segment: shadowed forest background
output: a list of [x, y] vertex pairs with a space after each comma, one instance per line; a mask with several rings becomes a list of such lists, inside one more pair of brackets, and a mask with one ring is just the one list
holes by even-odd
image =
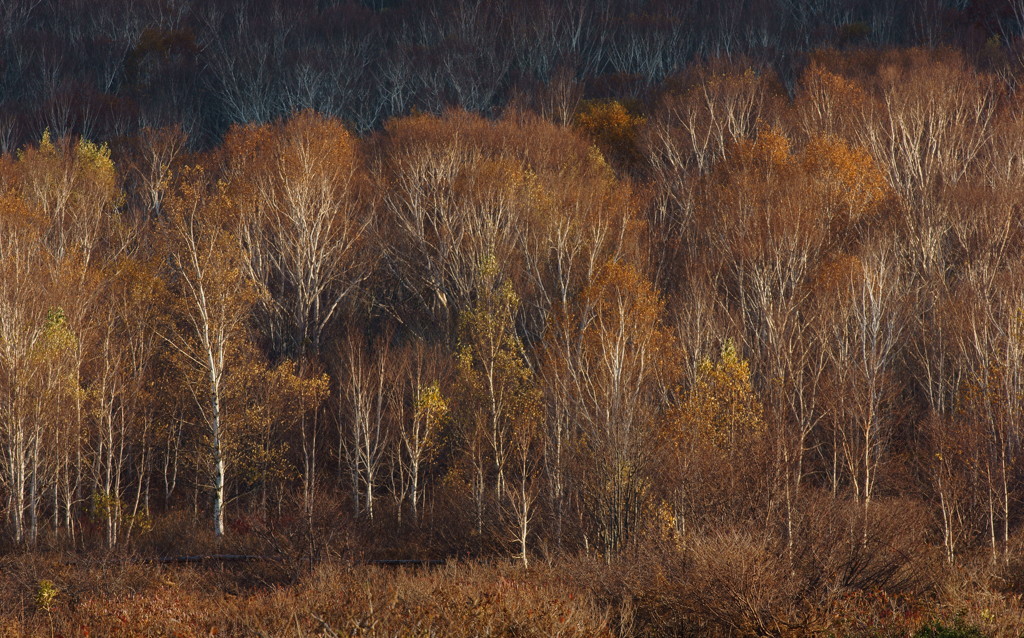
[[[681, 636], [685, 635], [1018, 636], [1024, 629], [1024, 109], [1017, 82], [1024, 72], [1024, 2], [739, 0], [723, 2], [566, 1], [257, 2], [0, 0], [0, 631], [5, 635], [323, 635]], [[248, 560], [175, 564], [159, 561], [214, 553]], [[446, 560], [445, 566], [381, 568], [379, 560]]]

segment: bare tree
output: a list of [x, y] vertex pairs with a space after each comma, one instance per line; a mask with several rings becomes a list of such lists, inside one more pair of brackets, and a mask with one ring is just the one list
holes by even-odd
[[837, 451], [854, 496], [867, 512], [878, 486], [882, 466], [889, 452], [895, 419], [895, 387], [892, 377], [901, 342], [905, 321], [899, 301], [899, 264], [891, 246], [881, 245], [867, 253], [850, 279], [848, 296], [839, 303], [828, 341], [830, 364], [836, 391], [830, 414], [832, 425], [836, 430]]
[[347, 344], [347, 356], [342, 392], [347, 413], [339, 415], [339, 439], [353, 479], [353, 505], [357, 514], [364, 514], [372, 519], [375, 514], [376, 490], [381, 481], [393, 430], [390, 424], [393, 407], [390, 402], [394, 399], [387, 389], [394, 381], [390, 368], [392, 356], [388, 344], [383, 341], [375, 342], [370, 353], [360, 337], [352, 337]]

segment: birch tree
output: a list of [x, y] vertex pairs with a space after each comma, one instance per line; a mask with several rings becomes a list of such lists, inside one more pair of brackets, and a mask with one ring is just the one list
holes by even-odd
[[252, 283], [245, 277], [238, 241], [231, 231], [231, 206], [219, 184], [211, 185], [201, 169], [191, 169], [185, 173], [167, 205], [167, 215], [161, 229], [169, 265], [168, 282], [177, 296], [175, 311], [176, 327], [166, 335], [168, 343], [178, 355], [183, 377], [194, 400], [205, 429], [212, 497], [212, 522], [215, 536], [223, 536], [226, 480], [229, 460], [226, 445], [225, 419], [223, 414], [225, 385], [240, 344], [246, 340], [251, 310], [257, 297]]

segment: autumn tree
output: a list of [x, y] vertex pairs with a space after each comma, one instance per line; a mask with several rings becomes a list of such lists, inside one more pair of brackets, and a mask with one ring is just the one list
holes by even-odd
[[[89, 433], [88, 453], [92, 460], [90, 464], [92, 488], [90, 514], [105, 523], [107, 547], [113, 547], [145, 524], [148, 500], [145, 468], [153, 453], [157, 401], [154, 395], [155, 364], [162, 341], [159, 334], [167, 332], [167, 301], [163, 284], [152, 265], [136, 258], [121, 260], [104, 298], [108, 301], [98, 332], [96, 357], [90, 362], [84, 407], [92, 415], [95, 422]], [[73, 497], [69, 495], [65, 516], [71, 517]]]
[[993, 562], [997, 557], [993, 533], [996, 528], [992, 495], [987, 453], [985, 419], [974, 418], [968, 411], [981, 407], [978, 402], [982, 396], [968, 383], [964, 393], [964, 412], [957, 416], [946, 417], [932, 413], [920, 428], [925, 437], [922, 464], [931, 480], [937, 505], [943, 547], [947, 563], [952, 564], [987, 533]]
[[706, 359], [702, 362], [696, 379], [681, 409], [690, 427], [696, 430], [695, 435], [706, 440], [714, 446], [732, 452], [737, 452], [742, 448], [749, 446], [752, 439], [764, 431], [763, 410], [752, 387], [749, 363], [739, 357], [734, 340], [726, 340], [722, 345], [718, 362]]
[[652, 467], [661, 437], [669, 389], [674, 385], [676, 362], [671, 335], [663, 323], [664, 305], [653, 285], [631, 265], [607, 263], [598, 277], [558, 319], [565, 327], [554, 325], [547, 335], [545, 367], [564, 366], [564, 381], [555, 386], [551, 401], [562, 402], [572, 428], [563, 436], [578, 458], [574, 483], [579, 489], [591, 530], [596, 534], [595, 542], [608, 560], [626, 546], [641, 524], [647, 502]]
[[641, 162], [638, 147], [639, 131], [645, 123], [645, 118], [632, 114], [621, 102], [611, 101], [609, 102], [592, 102], [584, 103], [574, 119], [575, 125], [590, 137], [608, 160], [614, 165], [628, 171]]
[[345, 311], [344, 303], [350, 299], [373, 269], [373, 254], [366, 250], [371, 216], [363, 195], [365, 179], [355, 139], [340, 122], [305, 111], [277, 124], [234, 128], [225, 143], [230, 189], [236, 204], [248, 211], [239, 218], [239, 237], [246, 254], [246, 274], [261, 290], [259, 313], [275, 354], [299, 358], [320, 354], [330, 329]]
[[640, 228], [634, 212], [634, 192], [617, 180], [598, 152], [570, 129], [514, 112], [493, 123], [464, 113], [450, 113], [442, 117], [419, 115], [391, 122], [376, 146], [382, 211], [390, 231], [379, 242], [388, 249], [387, 276], [405, 293], [388, 304], [407, 299], [406, 308], [395, 308], [405, 322], [425, 311], [432, 322], [454, 332], [456, 309], [467, 307], [474, 298], [478, 264], [494, 257], [508, 273], [521, 296], [531, 332], [540, 334], [548, 310], [585, 287], [604, 261], [635, 252]]
[[443, 373], [440, 363], [443, 355], [435, 348], [431, 348], [422, 342], [418, 342], [411, 347], [405, 368], [405, 388], [412, 406], [398, 423], [397, 450], [399, 476], [397, 494], [403, 501], [408, 501], [412, 511], [413, 520], [418, 522], [423, 499], [425, 471], [437, 458], [441, 450], [443, 430], [450, 419], [451, 409], [451, 398], [445, 396], [440, 383]]
[[905, 315], [898, 299], [899, 263], [891, 245], [873, 247], [864, 257], [853, 262], [846, 274], [846, 290], [835, 300], [834, 315], [820, 327], [828, 332], [825, 342], [828, 354], [830, 399], [827, 409], [832, 438], [830, 479], [833, 491], [843, 484], [867, 513], [883, 476], [882, 469], [890, 456], [898, 410], [896, 399], [898, 388], [894, 376], [905, 327]]
[[[764, 451], [768, 430], [761, 401], [753, 387], [749, 362], [741, 358], [733, 339], [725, 339], [716, 359], [704, 358], [685, 397], [673, 414], [673, 445], [675, 453], [681, 456], [676, 462], [690, 469], [686, 476], [680, 477], [673, 505], [678, 530], [683, 531], [707, 521], [708, 514], [728, 517], [747, 514], [751, 503], [763, 504], [766, 485], [756, 475], [764, 472]], [[740, 481], [747, 485], [745, 490], [738, 489]]]
[[515, 442], [523, 430], [535, 428], [535, 423], [539, 418], [539, 394], [533, 372], [526, 361], [523, 344], [516, 332], [516, 316], [520, 302], [510, 283], [501, 273], [498, 262], [493, 258], [480, 264], [478, 289], [480, 295], [461, 317], [459, 349], [456, 356], [459, 375], [459, 424], [463, 444], [473, 472], [473, 489], [476, 502], [478, 532], [482, 530], [485, 504], [489, 492], [494, 501], [500, 503], [508, 494], [508, 478]]
[[58, 260], [75, 259], [81, 276], [95, 258], [99, 257], [104, 241], [112, 238], [107, 233], [111, 219], [111, 213], [122, 197], [119, 181], [108, 147], [81, 139], [75, 141], [63, 138], [54, 141], [47, 131], [38, 146], [26, 149], [21, 155], [17, 164], [22, 173], [21, 192], [49, 221], [46, 238], [47, 246]]
[[[119, 179], [107, 148], [84, 140], [52, 139], [47, 131], [38, 145], [25, 148], [14, 161], [3, 161], [8, 232], [5, 248], [7, 302], [5, 336], [12, 405], [7, 422], [14, 446], [9, 448], [15, 536], [18, 543], [25, 539], [24, 514], [28, 506], [28, 540], [34, 543], [38, 536], [41, 516], [50, 511], [55, 527], [73, 535], [73, 516], [84, 472], [83, 449], [89, 415], [83, 373], [92, 351], [93, 314], [109, 280], [102, 271], [103, 261], [126, 249], [126, 237], [112, 215], [121, 198]], [[18, 425], [29, 406], [36, 412], [27, 431]], [[26, 233], [25, 222], [36, 226], [36, 232]], [[28, 400], [20, 409], [15, 404]], [[50, 507], [43, 509], [48, 496]]]
[[876, 96], [871, 108], [865, 110], [865, 119], [859, 128], [861, 143], [868, 148], [886, 170], [891, 184], [910, 207], [910, 212], [919, 216], [918, 223], [927, 221], [928, 209], [939, 185], [954, 184], [967, 175], [988, 141], [1001, 89], [994, 78], [968, 69], [956, 55], [942, 56], [916, 50], [906, 53], [906, 60], [896, 60], [880, 69]]
[[230, 459], [226, 449], [226, 421], [223, 412], [225, 386], [236, 365], [244, 366], [236, 357], [245, 353], [251, 310], [258, 297], [255, 287], [245, 276], [238, 241], [232, 230], [232, 206], [220, 184], [211, 184], [201, 168], [192, 168], [184, 173], [166, 207], [167, 213], [161, 229], [169, 264], [168, 284], [177, 297], [175, 305], [175, 327], [167, 336], [168, 343], [177, 353], [182, 376], [200, 414], [208, 451], [213, 527], [216, 537], [224, 535], [225, 482]]
[[[1009, 560], [1013, 491], [1020, 478], [1017, 464], [1020, 451], [1019, 427], [1024, 400], [1022, 388], [1022, 372], [1024, 364], [1024, 351], [1021, 346], [1021, 298], [1016, 278], [1005, 272], [996, 287], [988, 290], [978, 284], [966, 318], [967, 325], [961, 340], [961, 347], [969, 363], [958, 399], [958, 420], [965, 431], [974, 434], [978, 448], [965, 450], [973, 459], [977, 473], [985, 487], [985, 518], [992, 560]], [[972, 439], [964, 437], [963, 444]]]
[[3, 463], [8, 502], [7, 507], [12, 539], [19, 544], [25, 541], [26, 527], [25, 515], [29, 476], [30, 423], [32, 406], [28, 390], [38, 373], [30, 363], [30, 354], [41, 337], [48, 303], [38, 292], [39, 281], [35, 280], [32, 266], [46, 255], [41, 249], [41, 239], [38, 227], [46, 221], [36, 212], [27, 207], [19, 197], [9, 193], [2, 198], [3, 230], [0, 251], [0, 273], [4, 276], [0, 304], [0, 377], [5, 397], [2, 407]]
[[510, 444], [509, 477], [505, 487], [505, 508], [512, 532], [511, 539], [518, 547], [518, 556], [525, 568], [529, 566], [530, 535], [534, 533], [534, 523], [537, 516], [537, 503], [541, 491], [542, 439], [539, 392], [530, 404], [523, 408], [532, 412], [520, 416], [518, 426], [512, 434]]
[[395, 231], [389, 231], [388, 245], [393, 253], [391, 260], [395, 278], [441, 326], [451, 326], [459, 308], [468, 306], [473, 296], [479, 264], [492, 257], [516, 272], [521, 261], [521, 247], [531, 219], [537, 214], [538, 197], [534, 172], [515, 153], [509, 153], [493, 138], [503, 134], [492, 125], [462, 113], [443, 119], [422, 115], [394, 122], [389, 129], [382, 157], [382, 206]]
[[760, 130], [756, 139], [738, 141], [704, 186], [697, 218], [723, 280], [726, 304], [741, 318], [745, 340], [750, 349], [753, 376], [772, 427], [774, 463], [781, 481], [774, 488], [786, 502], [787, 536], [792, 543], [807, 455], [824, 414], [822, 402], [825, 361], [822, 345], [829, 340], [814, 333], [815, 327], [831, 321], [820, 310], [822, 274], [829, 271], [836, 252], [858, 249], [866, 230], [879, 218], [890, 196], [881, 170], [866, 151], [833, 136], [813, 136], [798, 151], [779, 129]]

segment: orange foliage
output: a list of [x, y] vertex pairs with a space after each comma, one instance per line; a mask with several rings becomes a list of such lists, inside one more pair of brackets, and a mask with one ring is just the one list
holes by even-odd
[[637, 167], [641, 159], [638, 147], [638, 137], [639, 131], [646, 121], [643, 117], [631, 114], [621, 102], [616, 101], [598, 102], [585, 103], [575, 117], [575, 125], [591, 138], [606, 157], [610, 159], [612, 164], [628, 170]]

